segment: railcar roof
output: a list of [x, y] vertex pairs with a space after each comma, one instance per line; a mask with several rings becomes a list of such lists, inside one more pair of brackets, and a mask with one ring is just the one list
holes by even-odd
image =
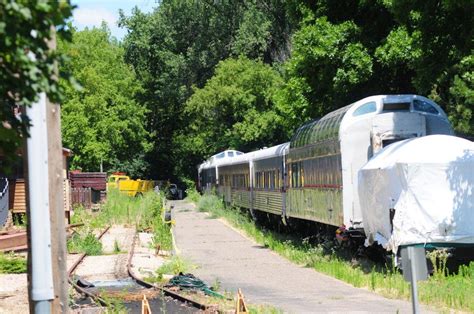
[[[343, 119], [349, 123], [354, 120], [367, 114], [376, 114], [389, 111], [386, 107], [398, 108], [397, 105], [406, 105], [406, 111], [437, 116], [438, 118], [447, 120], [446, 113], [434, 102], [425, 97], [412, 94], [403, 94], [401, 95], [378, 95], [367, 97], [351, 104], [336, 110], [327, 114], [320, 119], [316, 119], [308, 122], [301, 126], [295, 133], [290, 143], [290, 148], [292, 149], [332, 139], [338, 138], [341, 126], [341, 123], [346, 124], [342, 119], [346, 116], [351, 119]], [[354, 112], [362, 109], [368, 109], [364, 106], [371, 104], [370, 111]]]
[[198, 168], [199, 170], [212, 168], [216, 165], [234, 158], [238, 156], [241, 156], [245, 154], [241, 152], [236, 150], [226, 150], [224, 151], [216, 154], [212, 156], [204, 162], [199, 165]]
[[285, 155], [288, 153], [289, 146], [290, 142], [280, 144], [272, 147], [259, 150], [254, 152], [253, 158], [251, 159], [255, 160], [259, 160], [274, 157]]
[[331, 139], [338, 136], [340, 123], [341, 123], [342, 119], [346, 113], [354, 104], [349, 105], [341, 108], [327, 114], [320, 119], [316, 119], [306, 123], [297, 130], [290, 143], [290, 147], [293, 148], [301, 147], [317, 142], [328, 139]]
[[254, 154], [254, 152], [251, 152], [240, 155], [236, 156], [236, 157], [219, 160], [213, 165], [220, 167], [230, 165], [242, 164], [247, 163], [251, 160]]

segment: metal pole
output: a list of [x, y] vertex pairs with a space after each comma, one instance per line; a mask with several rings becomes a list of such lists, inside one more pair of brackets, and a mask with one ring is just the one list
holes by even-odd
[[[28, 160], [29, 208], [30, 208], [29, 217], [31, 245], [31, 256], [32, 264], [31, 287], [32, 287], [31, 296], [34, 303], [35, 313], [47, 313], [45, 311], [50, 308], [50, 301], [54, 299], [51, 248], [51, 239], [49, 203], [48, 143], [46, 117], [46, 94], [41, 92], [39, 101], [31, 106], [27, 108], [27, 114], [31, 121], [30, 136], [27, 140]], [[40, 312], [36, 311], [37, 307]]]
[[416, 271], [415, 262], [416, 264], [415, 258], [414, 247], [408, 247], [408, 255], [410, 260], [411, 276], [411, 287], [412, 301], [412, 305], [413, 313], [416, 314], [420, 313], [419, 310], [418, 298], [417, 293], [417, 284]]

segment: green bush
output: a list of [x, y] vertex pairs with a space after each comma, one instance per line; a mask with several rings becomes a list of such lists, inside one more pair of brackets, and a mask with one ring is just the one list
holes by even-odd
[[102, 244], [92, 232], [89, 231], [84, 234], [75, 233], [67, 242], [67, 248], [69, 253], [84, 253], [88, 255], [102, 255]]
[[26, 259], [20, 256], [16, 256], [12, 254], [8, 254], [0, 253], [0, 274], [15, 274], [26, 273], [27, 269], [27, 266]]

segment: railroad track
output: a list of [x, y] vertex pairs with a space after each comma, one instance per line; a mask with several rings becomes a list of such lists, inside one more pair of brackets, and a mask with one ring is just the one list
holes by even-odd
[[[143, 280], [132, 270], [132, 261], [134, 254], [136, 242], [139, 234], [135, 232], [130, 250], [129, 251], [127, 259], [127, 271], [128, 275], [138, 287], [140, 287], [142, 290], [137, 289], [136, 295], [141, 295], [145, 294], [157, 296], [167, 296], [173, 299], [197, 310], [205, 311], [211, 308], [211, 307], [191, 299], [173, 291]], [[111, 304], [103, 296], [103, 291], [98, 291], [89, 287], [81, 287], [78, 283], [77, 277], [75, 277], [74, 273], [81, 263], [83, 263], [87, 255], [83, 252], [69, 269], [68, 272], [68, 280], [77, 292], [88, 297], [103, 306], [108, 306]], [[97, 237], [99, 241], [109, 230], [110, 227], [106, 227]], [[191, 311], [182, 311], [186, 313]]]

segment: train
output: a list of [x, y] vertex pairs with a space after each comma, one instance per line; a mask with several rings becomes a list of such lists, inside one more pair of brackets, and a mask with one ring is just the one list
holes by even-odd
[[[251, 212], [252, 216], [256, 213], [264, 213], [281, 217], [283, 223], [293, 219], [314, 222], [322, 225], [333, 227], [344, 239], [354, 237], [368, 237], [364, 225], [364, 214], [367, 218], [367, 210], [361, 206], [360, 195], [368, 195], [363, 186], [359, 186], [361, 168], [392, 144], [432, 135], [441, 135], [453, 137], [454, 133], [447, 116], [440, 106], [428, 98], [418, 95], [379, 95], [367, 97], [329, 113], [319, 119], [311, 120], [297, 129], [289, 142], [247, 153], [236, 151], [225, 151], [215, 155], [198, 166], [198, 189], [202, 192], [213, 190], [228, 204], [247, 209]], [[468, 215], [473, 216], [474, 208], [472, 202], [467, 202], [466, 209], [472, 211]], [[471, 176], [468, 183], [474, 190], [474, 180]], [[389, 208], [380, 215], [390, 216]], [[372, 235], [367, 245], [375, 243]], [[469, 145], [473, 143], [466, 140], [461, 145]]]

